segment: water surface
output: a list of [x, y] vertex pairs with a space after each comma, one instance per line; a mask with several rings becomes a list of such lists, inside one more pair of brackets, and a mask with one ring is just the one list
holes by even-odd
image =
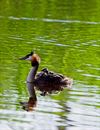
[[[42, 1], [31, 1], [33, 0], [18, 1], [2, 0], [0, 3], [0, 100], [0, 130], [32, 130], [30, 129], [38, 130], [84, 130], [99, 130], [100, 126], [100, 12], [100, 1], [98, 0], [93, 1], [93, 0], [87, 2], [83, 1], [72, 1], [64, 0], [60, 2], [55, 0], [51, 1], [46, 0]], [[28, 73], [31, 66], [28, 62], [17, 61], [18, 57], [23, 56], [28, 53], [33, 49], [40, 55], [41, 59], [41, 63], [39, 69], [40, 71], [44, 66], [58, 73], [61, 73], [74, 79], [74, 82], [72, 90], [65, 90], [58, 94], [54, 95], [49, 95], [45, 97], [40, 96], [39, 92], [37, 92], [37, 96], [38, 100], [37, 106], [33, 112], [27, 112], [23, 110], [19, 102], [28, 100], [28, 94], [25, 82]]]

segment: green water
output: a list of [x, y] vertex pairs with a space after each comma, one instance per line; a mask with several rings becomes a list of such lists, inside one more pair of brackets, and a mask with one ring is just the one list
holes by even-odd
[[[91, 130], [99, 130], [100, 126], [100, 1], [98, 0], [85, 1], [75, 0], [74, 1], [70, 0], [56, 1], [58, 0], [41, 0], [37, 1], [29, 0], [20, 1], [16, 0], [1, 0], [0, 3], [0, 130], [43, 130]], [[31, 66], [28, 62], [16, 60], [20, 57], [25, 55], [32, 50], [36, 50], [34, 51], [39, 54], [41, 58], [41, 63], [39, 69], [40, 70], [44, 67], [46, 67], [53, 71], [57, 72], [70, 77], [74, 79], [73, 87], [71, 91], [65, 90], [59, 94], [53, 95], [49, 95], [45, 97], [40, 96], [39, 92], [37, 92], [38, 103], [36, 107], [33, 112], [28, 112], [24, 111], [20, 105], [19, 101], [27, 101], [28, 97], [28, 94], [25, 82], [28, 73]]]

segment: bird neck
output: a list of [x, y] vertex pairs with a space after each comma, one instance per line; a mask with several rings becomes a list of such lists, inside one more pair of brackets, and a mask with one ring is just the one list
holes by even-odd
[[35, 65], [37, 66], [32, 67], [27, 77], [27, 82], [33, 83], [32, 82], [34, 81], [37, 70], [38, 70], [39, 64]]

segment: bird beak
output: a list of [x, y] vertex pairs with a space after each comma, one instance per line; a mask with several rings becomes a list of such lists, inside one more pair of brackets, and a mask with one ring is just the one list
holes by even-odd
[[27, 57], [25, 56], [20, 58], [18, 59], [20, 60], [27, 60]]

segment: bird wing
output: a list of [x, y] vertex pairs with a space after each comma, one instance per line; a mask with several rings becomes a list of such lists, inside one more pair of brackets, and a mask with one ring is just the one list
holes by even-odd
[[39, 72], [36, 76], [36, 80], [39, 81], [48, 82], [49, 83], [50, 82], [54, 84], [57, 84], [61, 82], [61, 80], [65, 77], [63, 75], [55, 73], [51, 71], [45, 72], [46, 71], [43, 71]]

